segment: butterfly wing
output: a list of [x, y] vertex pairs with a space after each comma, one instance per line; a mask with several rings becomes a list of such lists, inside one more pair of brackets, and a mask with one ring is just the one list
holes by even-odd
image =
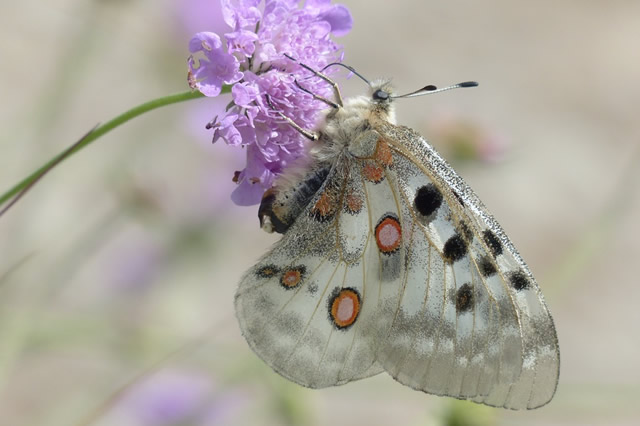
[[376, 357], [381, 366], [401, 383], [426, 392], [472, 400], [489, 405], [515, 409], [534, 408], [546, 404], [555, 393], [559, 371], [559, 352], [555, 328], [540, 291], [528, 268], [499, 226], [469, 187], [420, 135], [408, 128], [382, 123], [376, 129], [391, 148], [393, 166], [388, 172], [403, 223], [404, 270], [400, 284], [402, 291], [386, 337], [381, 341]]
[[[283, 376], [301, 385], [318, 388], [340, 384], [380, 373], [384, 369], [376, 362], [377, 345], [388, 330], [379, 324], [388, 324], [379, 313], [395, 311], [400, 293], [398, 287], [403, 269], [399, 204], [387, 201], [393, 198], [392, 186], [375, 181], [379, 177], [374, 170], [364, 176], [363, 162], [343, 155], [334, 164], [320, 188], [283, 236], [261, 260], [242, 277], [235, 301], [237, 316], [243, 333], [250, 346], [266, 363]], [[378, 248], [381, 229], [388, 254], [383, 254]], [[382, 217], [388, 219], [382, 225], [376, 221]]]
[[409, 129], [380, 122], [376, 130], [382, 135], [372, 156], [339, 155], [325, 181], [278, 243], [243, 278], [236, 296], [236, 310], [242, 331], [252, 349], [277, 372], [298, 384], [316, 388], [345, 383], [386, 371], [402, 383], [425, 392], [473, 400], [490, 405], [516, 409], [543, 406], [553, 395], [558, 379], [559, 355], [554, 326], [535, 281], [504, 233], [470, 189], [421, 137]]

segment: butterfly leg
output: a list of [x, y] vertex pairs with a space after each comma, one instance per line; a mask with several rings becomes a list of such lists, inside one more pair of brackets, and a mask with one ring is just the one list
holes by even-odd
[[336, 109], [340, 108], [340, 105], [330, 100], [319, 95], [313, 93], [309, 90], [301, 86], [297, 80], [296, 78], [295, 82], [296, 86], [303, 91], [313, 96], [314, 98], [315, 99], [325, 103], [332, 107]]
[[297, 63], [302, 67], [311, 72], [318, 77], [322, 79], [331, 85], [333, 89], [336, 99], [336, 103], [330, 101], [323, 98], [316, 98], [332, 106], [337, 105], [337, 107], [343, 107], [343, 102], [342, 97], [337, 83], [321, 72], [316, 70], [305, 64], [298, 61], [294, 58], [286, 54], [285, 55], [287, 58]]
[[309, 139], [313, 141], [317, 141], [319, 137], [316, 133], [311, 132], [301, 127], [290, 118], [280, 111], [276, 109], [270, 99], [269, 95], [265, 94], [266, 100], [271, 109], [272, 109], [283, 119], [296, 130], [304, 136]]

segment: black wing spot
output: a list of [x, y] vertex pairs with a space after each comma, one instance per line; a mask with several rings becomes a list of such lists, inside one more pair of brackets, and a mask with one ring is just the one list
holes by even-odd
[[521, 270], [512, 272], [508, 275], [508, 279], [510, 283], [515, 290], [520, 291], [530, 288], [531, 282], [527, 275]]
[[272, 277], [280, 273], [280, 268], [273, 264], [270, 264], [263, 266], [256, 271], [256, 274], [258, 277], [267, 279]]
[[473, 232], [469, 225], [463, 221], [460, 221], [458, 228], [459, 228], [459, 233], [465, 237], [468, 242], [471, 242], [473, 239]]
[[456, 310], [458, 314], [470, 311], [474, 303], [474, 296], [472, 287], [468, 282], [459, 288], [456, 295]]
[[487, 245], [491, 251], [492, 254], [496, 257], [502, 254], [503, 250], [502, 244], [498, 238], [491, 230], [487, 229], [483, 233], [484, 240]]
[[466, 255], [467, 251], [467, 244], [464, 238], [459, 234], [455, 234], [446, 241], [443, 248], [443, 255], [447, 261], [452, 262], [457, 261], [461, 259]]
[[419, 188], [416, 192], [414, 200], [414, 206], [419, 213], [424, 216], [428, 216], [434, 213], [441, 205], [443, 200], [443, 196], [433, 183], [430, 183]]
[[483, 277], [488, 277], [493, 275], [497, 273], [497, 269], [492, 259], [488, 256], [486, 256], [481, 258], [478, 262], [478, 267], [480, 272]]

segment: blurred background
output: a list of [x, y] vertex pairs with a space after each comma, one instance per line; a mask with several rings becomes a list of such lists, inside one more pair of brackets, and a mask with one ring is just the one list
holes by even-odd
[[[277, 376], [253, 354], [240, 334], [233, 311], [233, 295], [241, 274], [278, 238], [259, 230], [255, 207], [237, 207], [230, 202], [233, 171], [243, 169], [243, 153], [221, 144], [212, 145], [204, 126], [229, 99], [192, 101], [151, 112], [112, 132], [54, 170], [0, 220], [0, 425], [167, 425], [324, 425], [340, 423], [372, 425], [633, 425], [640, 416], [640, 324], [638, 264], [640, 228], [640, 83], [640, 2], [635, 0], [441, 1], [343, 1], [354, 17], [354, 30], [337, 41], [345, 46], [345, 61], [369, 78], [392, 77], [400, 93], [430, 84], [443, 85], [465, 80], [479, 80], [480, 87], [398, 102], [398, 121], [421, 132], [450, 160], [502, 224], [538, 279], [556, 322], [562, 351], [560, 386], [552, 403], [532, 412], [509, 412], [414, 392], [385, 375], [321, 391], [304, 389]], [[0, 3], [0, 189], [2, 193], [97, 124], [149, 99], [186, 90], [187, 43], [193, 32], [223, 30], [217, 0], [26, 0]], [[343, 83], [346, 95], [357, 95], [365, 88], [354, 78]]]

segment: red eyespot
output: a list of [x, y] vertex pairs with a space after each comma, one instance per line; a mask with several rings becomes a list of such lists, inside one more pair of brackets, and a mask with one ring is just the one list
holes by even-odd
[[380, 251], [385, 254], [389, 254], [395, 251], [400, 247], [402, 240], [402, 229], [398, 219], [388, 214], [381, 219], [375, 229], [375, 238]]
[[288, 289], [296, 288], [302, 281], [306, 272], [306, 268], [303, 264], [298, 266], [292, 267], [283, 271], [280, 280], [282, 286]]
[[352, 325], [357, 319], [360, 309], [360, 297], [357, 291], [351, 288], [344, 288], [335, 292], [330, 299], [330, 317], [339, 329], [343, 329]]

